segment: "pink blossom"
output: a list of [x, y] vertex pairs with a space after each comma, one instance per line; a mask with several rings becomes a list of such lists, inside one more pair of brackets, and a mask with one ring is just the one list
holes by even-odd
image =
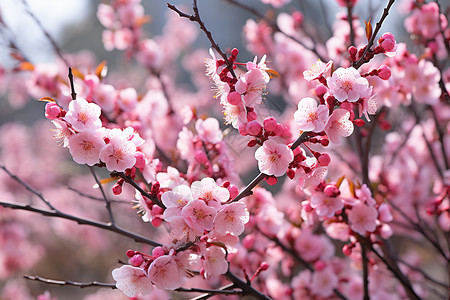
[[157, 181], [160, 183], [160, 187], [163, 188], [168, 188], [172, 189], [176, 186], [180, 185], [184, 185], [187, 183], [185, 179], [181, 177], [180, 173], [179, 172], [176, 168], [169, 166], [167, 168], [167, 172], [159, 172], [156, 176]]
[[181, 215], [187, 224], [194, 229], [202, 233], [205, 230], [211, 230], [213, 227], [213, 221], [217, 213], [216, 209], [208, 206], [204, 201], [195, 199], [190, 201], [187, 205], [183, 207], [181, 211]]
[[221, 130], [220, 129], [219, 122], [214, 118], [208, 118], [204, 120], [198, 119], [195, 125], [196, 130], [198, 135], [202, 141], [209, 143], [216, 144], [222, 141], [223, 135]]
[[179, 216], [171, 219], [170, 223], [171, 231], [170, 233], [171, 237], [180, 241], [191, 242], [195, 241], [197, 237], [203, 235], [205, 231], [201, 230], [198, 230], [193, 228], [188, 225], [183, 217]]
[[348, 68], [339, 68], [334, 71], [332, 77], [327, 78], [327, 83], [329, 88], [331, 92], [335, 97], [338, 101], [342, 102], [346, 100], [350, 102], [356, 102], [360, 98], [367, 94], [367, 90], [369, 89], [369, 85], [367, 79], [361, 76], [357, 70], [352, 67]]
[[249, 220], [249, 213], [244, 202], [234, 202], [234, 203], [223, 205], [221, 209], [218, 212], [214, 219], [214, 231], [222, 235], [229, 233], [238, 236], [243, 232], [245, 228], [244, 226]]
[[256, 216], [256, 222], [259, 229], [264, 233], [270, 235], [274, 235], [274, 236], [278, 234], [285, 218], [284, 213], [277, 209], [275, 205], [267, 203], [267, 204], [263, 205]]
[[97, 17], [102, 25], [107, 28], [112, 28], [113, 25], [115, 21], [115, 15], [114, 10], [112, 6], [101, 3], [101, 4], [98, 5], [97, 12]]
[[68, 147], [70, 137], [74, 135], [75, 134], [72, 129], [68, 128], [68, 123], [57, 119], [51, 121], [55, 125], [56, 129], [53, 129], [54, 133], [54, 137], [58, 142], [60, 144], [64, 146], [64, 147]]
[[368, 233], [375, 231], [376, 227], [376, 222], [378, 214], [377, 210], [372, 206], [368, 206], [364, 204], [360, 203], [352, 207], [352, 208], [348, 214], [348, 218], [350, 222], [350, 226], [353, 231], [357, 232], [362, 235], [366, 235]]
[[383, 49], [386, 56], [391, 57], [395, 56], [398, 46], [396, 43], [395, 38], [393, 34], [388, 32], [389, 33], [384, 33], [378, 40], [378, 42], [379, 46]]
[[294, 246], [296, 251], [300, 254], [301, 257], [307, 261], [312, 262], [319, 259], [326, 259], [332, 256], [334, 252], [334, 248], [330, 241], [326, 238], [322, 236], [313, 234], [310, 228], [304, 228], [299, 236], [295, 240]]
[[199, 199], [203, 200], [207, 205], [218, 209], [221, 207], [221, 203], [223, 203], [229, 200], [230, 196], [228, 189], [218, 186], [213, 178], [207, 178], [202, 179], [201, 181], [196, 181], [192, 183], [191, 188], [193, 197]]
[[139, 50], [136, 55], [136, 59], [143, 65], [153, 70], [159, 70], [162, 66], [164, 62], [165, 56], [165, 52], [161, 48], [158, 43], [151, 39], [145, 39], [140, 42], [139, 46]]
[[69, 110], [63, 119], [69, 123], [74, 129], [79, 131], [90, 130], [94, 130], [100, 128], [102, 125], [100, 118], [101, 110], [97, 104], [93, 103], [88, 103], [84, 98], [78, 98], [70, 102], [69, 106]]
[[245, 73], [244, 77], [240, 77], [235, 87], [237, 92], [243, 95], [243, 99], [247, 107], [252, 107], [256, 104], [260, 104], [262, 100], [262, 95], [266, 88], [267, 80], [267, 73], [266, 73], [260, 69], [253, 69]]
[[116, 287], [126, 295], [126, 296], [131, 297], [141, 296], [152, 293], [152, 285], [150, 280], [142, 269], [128, 265], [124, 265], [119, 268], [117, 268], [112, 271], [112, 275], [116, 283]]
[[79, 164], [88, 164], [90, 167], [99, 162], [99, 156], [100, 152], [105, 145], [102, 132], [99, 130], [94, 131], [84, 131], [74, 135], [70, 137], [68, 145], [71, 154], [75, 162]]
[[347, 7], [348, 5], [353, 6], [355, 6], [357, 1], [359, 0], [336, 0], [338, 4], [339, 5], [343, 7]]
[[314, 64], [312, 64], [309, 70], [303, 72], [303, 77], [304, 75], [305, 80], [310, 81], [318, 79], [326, 75], [327, 72], [330, 71], [332, 64], [333, 66], [333, 61], [330, 61], [326, 64], [320, 60], [319, 60]]
[[108, 134], [109, 143], [106, 144], [102, 149], [99, 156], [101, 160], [105, 163], [108, 170], [122, 172], [129, 168], [133, 167], [136, 162], [135, 154], [136, 150], [135, 144], [131, 141], [127, 140], [123, 132], [119, 129], [111, 129]]
[[338, 145], [342, 143], [342, 137], [348, 137], [353, 133], [354, 127], [353, 123], [349, 120], [350, 116], [350, 112], [344, 109], [335, 109], [329, 119], [327, 124], [324, 130], [328, 137], [331, 142]]
[[192, 132], [185, 127], [183, 127], [181, 131], [178, 134], [178, 139], [176, 144], [181, 158], [186, 160], [191, 163], [194, 159], [194, 154], [195, 150], [194, 146], [193, 141], [194, 136]]
[[278, 177], [283, 175], [286, 171], [289, 165], [292, 161], [294, 156], [292, 150], [288, 146], [284, 144], [280, 144], [272, 140], [267, 140], [262, 147], [258, 148], [255, 153], [255, 157], [258, 161], [259, 170], [263, 173], [267, 175], [273, 175]]
[[137, 98], [138, 98], [136, 90], [133, 88], [127, 88], [119, 91], [118, 94], [117, 103], [120, 108], [121, 109], [126, 112], [130, 112], [134, 110], [136, 108], [137, 104]]
[[238, 105], [224, 104], [224, 108], [223, 112], [225, 117], [225, 122], [228, 124], [232, 123], [230, 124], [235, 128], [239, 128], [239, 124], [240, 125], [244, 123], [247, 123], [247, 111], [243, 102]]
[[107, 112], [112, 112], [116, 103], [117, 99], [117, 94], [115, 89], [113, 85], [107, 84], [99, 84], [95, 90], [94, 89], [93, 100], [94, 102], [101, 107], [102, 111]]
[[173, 218], [181, 215], [181, 211], [189, 202], [193, 200], [190, 188], [185, 185], [181, 185], [173, 188], [172, 191], [168, 191], [162, 194], [161, 199], [166, 208], [163, 214], [164, 219], [170, 222]]
[[294, 114], [294, 118], [299, 126], [299, 129], [303, 131], [308, 131], [319, 132], [323, 131], [328, 120], [329, 111], [327, 105], [321, 105], [317, 106], [317, 101], [312, 98], [303, 98], [298, 104], [298, 110]]
[[205, 271], [206, 278], [209, 278], [211, 276], [218, 276], [224, 274], [228, 271], [228, 263], [225, 257], [225, 252], [222, 247], [214, 246], [206, 248], [203, 254], [204, 260], [203, 264]]
[[172, 255], [164, 255], [155, 259], [151, 264], [148, 270], [148, 278], [160, 289], [164, 289], [173, 290], [180, 287], [183, 283], [185, 277], [180, 271], [177, 264], [174, 259]]
[[336, 212], [340, 211], [344, 206], [344, 204], [340, 197], [332, 197], [328, 196], [321, 192], [316, 192], [312, 194], [310, 202], [311, 207], [315, 209], [317, 215], [321, 217], [329, 217], [329, 218], [334, 216]]
[[312, 293], [318, 296], [326, 297], [330, 297], [333, 293], [338, 284], [338, 278], [331, 267], [327, 267], [320, 271], [316, 270], [312, 275], [310, 287]]
[[328, 235], [329, 236], [334, 239], [339, 240], [345, 242], [349, 239], [350, 235], [349, 234], [349, 227], [348, 225], [344, 223], [332, 222], [326, 226], [326, 231]]
[[427, 39], [433, 39], [440, 31], [442, 27], [442, 29], [447, 28], [448, 22], [445, 15], [439, 13], [439, 8], [438, 4], [434, 2], [422, 4], [421, 8], [414, 9], [412, 14], [407, 18], [406, 18], [404, 23], [405, 27], [409, 33], [420, 35]]

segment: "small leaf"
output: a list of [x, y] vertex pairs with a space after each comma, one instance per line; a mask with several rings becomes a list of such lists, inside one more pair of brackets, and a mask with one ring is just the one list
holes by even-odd
[[20, 63], [18, 68], [17, 69], [17, 70], [24, 71], [33, 71], [34, 69], [34, 65], [31, 63], [27, 61], [24, 61]]
[[149, 15], [145, 15], [141, 17], [136, 20], [135, 19], [135, 24], [138, 28], [139, 27], [147, 23], [150, 23], [152, 21], [152, 17]]
[[267, 69], [265, 70], [267, 74], [268, 74], [271, 79], [276, 78], [280, 78], [280, 74], [276, 71], [272, 69]]
[[84, 76], [85, 78], [84, 74], [77, 69], [76, 68], [72, 68], [72, 72], [74, 76], [80, 79], [84, 80]]
[[100, 182], [103, 186], [104, 185], [117, 180], [120, 178], [118, 177], [111, 177], [109, 178], [101, 179]]
[[100, 78], [98, 79], [100, 79], [106, 76], [108, 70], [107, 63], [104, 59], [96, 68], [95, 74]]
[[349, 188], [352, 195], [352, 196], [356, 198], [355, 184], [351, 180], [347, 179], [347, 180], [349, 184]]
[[339, 188], [345, 178], [345, 175], [344, 175], [340, 177], [336, 183], [337, 188]]
[[56, 104], [56, 102], [53, 98], [49, 97], [42, 97], [44, 98], [41, 98], [37, 101], [51, 102], [55, 102]]
[[364, 21], [365, 25], [366, 25], [365, 28], [367, 41], [369, 41], [371, 39], [373, 31], [371, 23], [371, 19], [370, 18], [368, 22]]

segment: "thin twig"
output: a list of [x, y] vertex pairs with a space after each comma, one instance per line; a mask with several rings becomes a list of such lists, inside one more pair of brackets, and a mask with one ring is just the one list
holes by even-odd
[[102, 185], [100, 181], [97, 177], [96, 175], [93, 167], [89, 166], [90, 171], [94, 178], [100, 190], [106, 205], [106, 209], [107, 209], [111, 225], [111, 226], [115, 227], [116, 226], [112, 210], [111, 205], [110, 199], [107, 197]]
[[51, 211], [39, 208], [29, 205], [17, 203], [4, 202], [0, 202], [0, 206], [7, 208], [29, 211], [41, 214], [45, 216], [52, 217], [60, 218], [69, 220], [74, 221], [81, 225], [87, 225], [95, 227], [117, 233], [124, 236], [134, 239], [136, 242], [150, 245], [155, 247], [162, 246], [160, 243], [154, 241], [143, 236], [129, 231], [117, 226], [111, 226], [111, 224], [91, 220], [79, 217], [58, 211]]
[[86, 282], [79, 282], [68, 280], [58, 280], [50, 279], [38, 276], [35, 276], [25, 275], [24, 278], [29, 280], [42, 282], [47, 284], [63, 286], [74, 286], [82, 288], [91, 287], [105, 287], [113, 289], [117, 288], [115, 284], [111, 283], [105, 283], [96, 281]]
[[181, 11], [174, 5], [167, 3], [168, 8], [172, 10], [177, 13], [180, 17], [189, 19], [190, 21], [198, 23], [200, 28], [206, 35], [212, 46], [219, 54], [224, 60], [226, 64], [228, 69], [232, 75], [232, 76], [236, 78], [233, 68], [233, 63], [228, 60], [227, 55], [223, 52], [219, 46], [215, 41], [210, 31], [206, 27], [200, 16], [197, 5], [197, 1], [193, 0], [193, 5], [194, 15], [190, 15], [185, 13]]
[[[102, 198], [96, 197], [82, 192], [72, 187], [68, 186], [66, 188], [74, 192], [83, 197], [97, 201], [104, 201], [104, 199]], [[128, 201], [122, 200], [110, 199], [111, 204], [112, 203], [125, 204], [130, 204], [130, 202]]]
[[47, 38], [51, 44], [54, 50], [67, 67], [69, 67], [69, 64], [64, 55], [61, 49], [53, 38], [49, 33], [44, 27], [40, 21], [31, 10], [26, 0], [22, 0], [23, 6], [24, 4], [25, 9], [28, 14], [35, 22], [42, 31]]
[[252, 7], [234, 0], [224, 0], [224, 1], [236, 6], [249, 12], [253, 14], [258, 19], [260, 19], [266, 21], [269, 25], [275, 32], [279, 32], [290, 39], [297, 43], [303, 47], [307, 50], [313, 52], [320, 60], [325, 61], [329, 61], [319, 53], [315, 44], [311, 47], [307, 46], [304, 42], [296, 38], [295, 37], [284, 32], [277, 26], [277, 24], [270, 20], [253, 8]]
[[41, 201], [42, 201], [53, 211], [57, 211], [57, 210], [50, 202], [45, 199], [43, 195], [30, 186], [29, 184], [25, 182], [17, 176], [16, 175], [11, 173], [4, 165], [0, 165], [0, 168], [4, 170], [9, 176], [20, 184], [27, 190], [38, 197]]
[[347, 4], [347, 20], [349, 24], [350, 32], [349, 39], [350, 37], [350, 46], [355, 46], [356, 48], [355, 41], [355, 33], [353, 23], [353, 12], [352, 14], [353, 9], [353, 5], [351, 1], [348, 1]]
[[[235, 198], [227, 202], [230, 203], [235, 202], [241, 199], [250, 195], [251, 195], [251, 191], [263, 180], [267, 177], [267, 175], [263, 173], [259, 173]], [[309, 135], [309, 132], [303, 132], [296, 141], [292, 144], [291, 149], [292, 150], [296, 149], [299, 145], [307, 140]]]
[[234, 283], [235, 286], [241, 289], [242, 289], [244, 295], [246, 294], [254, 297], [257, 299], [270, 300], [270, 298], [254, 288], [246, 282], [245, 282], [239, 278], [229, 270], [223, 275], [227, 278], [227, 279]]
[[374, 43], [376, 37], [378, 33], [381, 28], [382, 24], [388, 15], [389, 11], [393, 4], [394, 4], [395, 0], [389, 0], [389, 2], [385, 8], [384, 7], [383, 13], [380, 19], [376, 24], [375, 30], [374, 30], [370, 39], [360, 59], [352, 65], [356, 69], [358, 69], [362, 65], [367, 62], [366, 59], [366, 54], [367, 54]]

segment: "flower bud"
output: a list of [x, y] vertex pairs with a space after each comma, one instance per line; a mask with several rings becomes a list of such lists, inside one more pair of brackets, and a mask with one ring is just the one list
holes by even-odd
[[51, 120], [57, 119], [59, 117], [62, 110], [61, 109], [56, 103], [52, 102], [48, 102], [45, 107], [45, 117]]
[[388, 80], [391, 76], [391, 69], [386, 65], [381, 65], [378, 69], [378, 76], [383, 80]]
[[326, 153], [321, 154], [318, 158], [317, 157], [318, 163], [322, 166], [328, 166], [330, 164], [331, 160], [330, 156]]
[[229, 104], [233, 105], [237, 105], [241, 103], [242, 101], [241, 96], [242, 95], [235, 91], [231, 92], [227, 95], [227, 100]]
[[163, 247], [159, 246], [157, 247], [155, 247], [152, 251], [152, 256], [155, 258], [159, 257], [163, 255], [165, 255], [165, 251], [164, 251]]
[[249, 134], [253, 136], [257, 136], [261, 134], [262, 132], [263, 127], [262, 126], [258, 121], [254, 120], [249, 122], [248, 122], [246, 126], [246, 129]]
[[136, 159], [136, 161], [135, 166], [140, 169], [145, 167], [145, 155], [141, 152], [137, 151], [134, 155], [134, 156]]
[[278, 123], [274, 117], [266, 117], [268, 118], [264, 119], [263, 125], [265, 130], [268, 131], [273, 131], [275, 130]]
[[139, 267], [144, 261], [144, 260], [141, 254], [137, 254], [132, 257], [131, 257], [129, 261], [131, 265], [135, 267]]

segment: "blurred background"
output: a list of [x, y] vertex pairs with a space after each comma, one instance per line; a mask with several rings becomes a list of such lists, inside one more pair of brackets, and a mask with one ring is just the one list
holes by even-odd
[[[30, 10], [65, 53], [72, 53], [87, 49], [94, 54], [98, 62], [106, 60], [111, 71], [126, 68], [122, 53], [116, 50], [109, 52], [104, 49], [101, 38], [103, 27], [96, 18], [96, 10], [100, 0], [26, 0], [0, 0], [0, 13], [2, 25], [0, 29], [0, 64], [1, 70], [13, 68], [17, 62], [10, 57], [10, 45], [12, 41], [31, 63], [53, 62], [56, 58], [54, 50], [48, 39], [27, 10]], [[119, 258], [125, 261], [124, 252], [127, 247], [131, 249], [141, 247], [127, 239], [123, 239], [111, 233], [94, 230], [91, 236], [85, 230], [78, 236], [82, 239], [64, 239], [53, 232], [54, 228], [43, 225], [42, 216], [20, 212], [24, 219], [28, 219], [29, 226], [42, 226], [42, 231], [52, 241], [44, 256], [29, 270], [17, 272], [5, 278], [0, 278], [0, 296], [7, 283], [10, 290], [21, 289], [22, 284], [26, 285], [34, 297], [48, 290], [60, 299], [81, 299], [84, 295], [94, 292], [95, 288], [80, 289], [73, 287], [57, 287], [21, 279], [23, 274], [40, 275], [52, 278], [86, 281], [98, 280], [112, 283], [110, 273]], [[206, 25], [222, 48], [239, 48], [241, 61], [252, 60], [253, 55], [246, 51], [241, 32], [243, 26], [248, 18], [254, 18], [248, 12], [219, 0], [198, 0], [200, 13]], [[258, 11], [276, 14], [282, 11], [300, 10], [304, 15], [304, 22], [319, 34], [318, 39], [324, 41], [330, 37], [331, 33], [328, 28], [335, 18], [336, 11], [340, 10], [334, 0], [292, 0], [290, 4], [278, 10], [255, 0], [240, 0]], [[14, 101], [0, 94], [0, 126], [12, 122], [29, 126], [31, 131], [23, 134], [32, 138], [38, 138], [37, 134], [32, 131], [33, 124], [44, 119], [43, 112], [44, 103], [29, 100], [25, 105], [13, 105]], [[145, 25], [144, 29], [149, 36], [161, 34], [168, 15], [174, 13], [167, 8], [166, 1], [142, 1], [147, 14], [151, 15], [151, 22]], [[373, 25], [379, 17], [386, 0], [360, 0], [354, 11], [365, 21], [372, 17]], [[400, 42], [406, 40], [402, 22], [401, 5], [396, 5], [384, 26], [385, 31], [392, 31]], [[139, 232], [145, 232], [149, 228], [143, 223], [138, 221], [133, 211], [129, 210], [122, 218], [120, 222]], [[192, 2], [187, 0], [172, 0], [171, 3], [187, 12], [191, 10]], [[199, 48], [209, 48], [210, 44], [204, 35], [200, 33], [195, 44]], [[65, 190], [53, 197], [66, 197], [75, 201], [80, 197], [75, 192], [70, 193]], [[95, 184], [92, 180], [87, 183], [81, 179], [78, 183], [73, 181], [69, 184], [82, 188], [83, 184]], [[104, 204], [92, 202], [83, 209], [90, 210], [94, 206], [101, 208]], [[16, 127], [9, 127], [0, 132], [5, 139], [8, 130], [12, 131]], [[63, 234], [70, 232], [73, 224], [67, 224], [67, 228], [61, 229]], [[12, 213], [0, 209], [0, 219]], [[11, 279], [17, 279], [17, 287], [11, 287]], [[98, 247], [96, 253], [89, 252], [96, 243]], [[2, 83], [2, 72], [0, 72], [0, 86]], [[34, 248], [30, 251], [42, 251]], [[101, 214], [93, 216], [102, 218]]]

